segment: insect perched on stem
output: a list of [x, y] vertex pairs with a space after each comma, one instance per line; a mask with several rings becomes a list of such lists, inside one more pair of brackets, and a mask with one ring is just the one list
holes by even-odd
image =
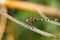
[[26, 19], [26, 22], [31, 23], [35, 22], [40, 20], [40, 19], [33, 17], [29, 17], [31, 18]]

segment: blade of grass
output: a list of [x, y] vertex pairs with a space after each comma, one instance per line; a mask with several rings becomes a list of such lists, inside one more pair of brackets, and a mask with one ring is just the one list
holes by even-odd
[[[45, 19], [50, 19], [46, 16], [45, 16], [41, 10], [42, 9], [36, 8], [35, 9], [39, 15], [43, 17]], [[60, 27], [60, 23], [59, 22], [51, 21], [50, 20], [46, 22], [48, 22], [53, 23], [51, 24], [59, 25]]]

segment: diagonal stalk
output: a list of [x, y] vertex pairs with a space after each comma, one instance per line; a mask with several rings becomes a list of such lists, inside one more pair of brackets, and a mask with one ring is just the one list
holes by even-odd
[[[41, 10], [42, 9], [36, 8], [35, 9], [39, 15], [45, 19], [50, 19], [46, 16], [45, 16]], [[48, 22], [53, 23], [51, 24], [59, 25], [60, 27], [60, 23], [59, 22], [51, 21], [50, 20], [46, 22]]]
[[[37, 27], [32, 26], [29, 25], [20, 21], [19, 21], [7, 14], [4, 14], [4, 13], [0, 11], [0, 14], [5, 16], [12, 21], [24, 27], [33, 31], [37, 33], [48, 37], [57, 38], [57, 36], [53, 34], [48, 33], [36, 28]], [[33, 29], [31, 28], [33, 27]]]

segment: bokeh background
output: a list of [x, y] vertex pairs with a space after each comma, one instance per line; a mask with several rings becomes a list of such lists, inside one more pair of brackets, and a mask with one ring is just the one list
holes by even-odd
[[[14, 39], [17, 40], [57, 40], [55, 39], [46, 37], [36, 33], [30, 30], [18, 25], [18, 24], [15, 23], [9, 20], [8, 20], [6, 25], [7, 25], [3, 38], [3, 40], [6, 40], [7, 32], [6, 34], [7, 28], [7, 27], [12, 26], [13, 26], [14, 30], [13, 32], [14, 34]], [[17, 10], [9, 8], [8, 9], [9, 13], [8, 11], [9, 15], [10, 15], [15, 18], [21, 21], [26, 23], [26, 20], [25, 22], [26, 18], [32, 17], [41, 18], [42, 18], [39, 14], [27, 11], [23, 10]], [[28, 24], [31, 25], [38, 27], [37, 28], [42, 30], [56, 35], [60, 35], [60, 26], [55, 25], [44, 21], [38, 21], [36, 22], [32, 23], [34, 24]], [[55, 8], [60, 9], [60, 0], [22, 0], [25, 1], [36, 3], [42, 4], [48, 6]], [[57, 18], [59, 20], [56, 22], [60, 22], [60, 18], [53, 16], [47, 16], [50, 18]], [[12, 24], [14, 25], [9, 25]]]

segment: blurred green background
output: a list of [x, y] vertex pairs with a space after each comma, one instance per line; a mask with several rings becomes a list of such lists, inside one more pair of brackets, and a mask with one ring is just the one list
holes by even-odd
[[[14, 25], [14, 32], [13, 30], [14, 34], [14, 39], [17, 40], [57, 40], [55, 39], [46, 37], [36, 33], [30, 30], [18, 25], [18, 24], [12, 22]], [[41, 16], [36, 13], [26, 11], [20, 10], [16, 10], [9, 8], [8, 7], [9, 14], [15, 18], [23, 22], [25, 22], [26, 18], [27, 18], [31, 17], [42, 18]], [[42, 30], [53, 34], [60, 35], [60, 26], [55, 25], [44, 21], [38, 21], [33, 24], [29, 24], [34, 26], [38, 27], [37, 28]], [[39, 3], [47, 6], [54, 7], [60, 9], [60, 0], [24, 0], [26, 1], [35, 3]], [[3, 40], [6, 40], [6, 35], [7, 35], [5, 31], [3, 38]], [[7, 25], [9, 25], [11, 22], [9, 19], [7, 22]], [[51, 18], [55, 18], [57, 17], [49, 16], [47, 17]], [[60, 20], [58, 17], [58, 22], [60, 22], [59, 20]], [[7, 27], [8, 27], [9, 26], [7, 26]]]

